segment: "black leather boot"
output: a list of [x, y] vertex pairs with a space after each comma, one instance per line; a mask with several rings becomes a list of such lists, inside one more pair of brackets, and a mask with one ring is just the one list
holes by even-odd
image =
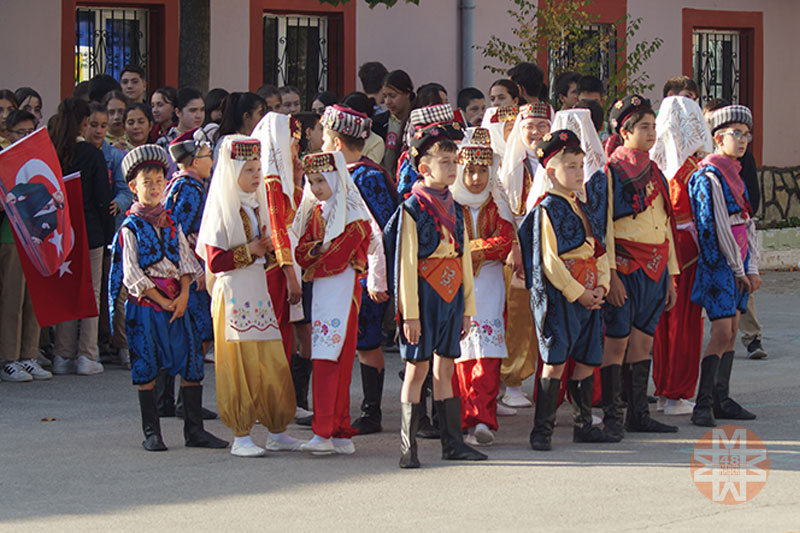
[[421, 406], [419, 403], [401, 402], [401, 457], [399, 463], [400, 468], [419, 468], [420, 465], [417, 454], [417, 444], [416, 437], [419, 421], [421, 414]]
[[716, 425], [712, 411], [714, 390], [717, 378], [718, 368], [720, 359], [714, 354], [710, 354], [702, 359], [698, 390], [691, 418], [691, 422], [697, 426], [706, 427], [715, 427]]
[[649, 403], [647, 397], [647, 387], [650, 374], [651, 361], [649, 359], [630, 364], [631, 376], [631, 384], [628, 397], [628, 410], [626, 422], [626, 430], [630, 432], [665, 433], [678, 432], [677, 426], [668, 425], [652, 419], [649, 410]]
[[604, 426], [604, 433], [614, 442], [618, 442], [622, 440], [624, 436], [622, 391], [622, 378], [621, 365], [614, 364], [601, 368], [602, 407], [604, 414], [603, 418]]
[[175, 380], [174, 376], [169, 376], [165, 369], [160, 369], [157, 375], [154, 388], [157, 399], [158, 413], [160, 417], [172, 417], [176, 416], [176, 411], [174, 391], [175, 387]]
[[594, 376], [593, 374], [581, 380], [569, 380], [568, 384], [573, 404], [573, 419], [574, 423], [573, 432], [573, 442], [619, 442], [613, 437], [609, 437], [601, 428], [592, 426], [592, 405]]
[[312, 361], [301, 357], [297, 353], [291, 355], [291, 362], [290, 369], [296, 395], [296, 405], [306, 410], [309, 410], [308, 405], [309, 382], [312, 370]]
[[464, 443], [461, 424], [461, 405], [460, 398], [453, 398], [434, 402], [435, 407], [439, 418], [442, 448], [442, 459], [449, 460], [479, 461], [486, 460], [488, 456], [472, 448]]
[[734, 355], [734, 351], [730, 351], [724, 353], [720, 359], [717, 375], [716, 385], [714, 390], [713, 405], [714, 416], [718, 419], [749, 420], [755, 419], [756, 415], [745, 409], [735, 401], [729, 397], [729, 391], [730, 379]]
[[540, 378], [536, 384], [537, 388], [535, 405], [534, 424], [529, 439], [532, 449], [542, 451], [547, 451], [552, 449], [551, 438], [555, 424], [556, 412], [558, 405], [558, 394], [560, 386], [560, 379], [556, 378]]
[[218, 449], [228, 447], [228, 442], [218, 438], [204, 429], [202, 414], [202, 385], [181, 387], [180, 391], [183, 401], [185, 413], [184, 420], [184, 430], [185, 446], [190, 447], [211, 448]]
[[155, 390], [151, 389], [149, 390], [139, 390], [138, 392], [142, 422], [142, 427], [145, 439], [142, 443], [142, 445], [146, 451], [166, 451], [167, 448], [162, 439]]
[[[434, 424], [427, 414], [427, 400], [428, 392], [424, 386], [421, 393], [420, 406], [420, 418], [417, 433], [417, 437], [425, 439], [439, 439], [441, 436], [439, 426]], [[435, 401], [433, 407], [435, 410]]]
[[364, 396], [361, 406], [361, 416], [351, 424], [353, 428], [357, 429], [359, 435], [363, 435], [377, 433], [382, 431], [381, 423], [382, 419], [381, 404], [385, 372], [374, 367], [360, 363], [362, 383], [362, 388]]

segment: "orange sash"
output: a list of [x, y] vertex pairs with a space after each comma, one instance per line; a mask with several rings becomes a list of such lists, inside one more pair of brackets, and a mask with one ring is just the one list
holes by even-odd
[[654, 281], [659, 281], [667, 265], [669, 250], [669, 241], [667, 240], [660, 244], [648, 244], [620, 239], [615, 240], [616, 248], [616, 268], [619, 273], [626, 274], [631, 274], [640, 268], [644, 269], [646, 275]]
[[462, 273], [461, 258], [424, 258], [419, 261], [418, 266], [419, 275], [429, 283], [444, 301], [448, 303], [452, 301], [456, 295], [462, 281]]
[[593, 290], [597, 284], [597, 266], [595, 257], [591, 257], [587, 259], [581, 259], [577, 258], [564, 260], [565, 264], [569, 270], [573, 278], [583, 285], [587, 290]]

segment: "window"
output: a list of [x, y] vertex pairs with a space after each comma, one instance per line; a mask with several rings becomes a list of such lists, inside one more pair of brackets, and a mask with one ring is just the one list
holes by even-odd
[[[548, 60], [549, 86], [553, 88], [557, 74], [567, 70], [577, 70], [582, 74], [598, 76], [608, 87], [608, 80], [616, 72], [617, 46], [616, 28], [614, 24], [597, 23], [585, 27], [586, 36], [579, 42], [577, 49], [591, 42], [597, 42], [598, 45], [589, 56], [583, 59], [575, 57], [577, 52], [573, 46], [556, 49], [548, 49]], [[591, 66], [588, 68], [574, 68], [575, 64], [585, 64]], [[611, 94], [612, 101], [615, 96]]]
[[323, 16], [278, 15], [266, 13], [263, 16], [263, 83], [277, 86], [292, 85], [300, 91], [302, 109], [309, 109], [314, 95], [320, 91], [328, 90], [328, 68], [329, 18]]
[[[112, 76], [118, 80], [124, 66], [128, 64], [140, 65], [147, 73], [151, 72], [149, 48], [153, 22], [157, 20], [148, 9], [130, 8], [78, 7], [76, 11], [75, 28], [75, 83], [88, 80], [98, 74], [104, 73]], [[151, 80], [147, 79], [149, 87]]]
[[704, 102], [717, 98], [721, 98], [733, 103], [743, 103], [743, 92], [741, 86], [741, 77], [743, 56], [741, 52], [742, 44], [742, 32], [735, 30], [704, 30], [693, 30], [692, 37], [693, 77], [698, 83], [700, 101]]

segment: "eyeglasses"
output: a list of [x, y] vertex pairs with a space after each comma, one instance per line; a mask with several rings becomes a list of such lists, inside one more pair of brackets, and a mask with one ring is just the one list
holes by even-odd
[[29, 135], [35, 131], [34, 129], [20, 129], [16, 130], [8, 130], [12, 133], [20, 137], [23, 137]]
[[195, 159], [209, 158], [213, 158], [213, 154], [204, 154], [206, 155], [196, 156]]
[[736, 130], [729, 130], [720, 134], [723, 135], [729, 135], [733, 137], [735, 141], [740, 141], [745, 140], [748, 142], [752, 141], [753, 137], [751, 133], [747, 132], [743, 132]]

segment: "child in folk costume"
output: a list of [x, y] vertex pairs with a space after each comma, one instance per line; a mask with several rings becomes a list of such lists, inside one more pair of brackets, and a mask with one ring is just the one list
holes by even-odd
[[214, 329], [217, 400], [220, 419], [235, 433], [231, 454], [243, 457], [264, 456], [265, 449], [255, 444], [249, 435], [257, 419], [269, 430], [265, 448], [271, 451], [298, 450], [302, 442], [285, 435], [285, 431], [295, 412], [294, 390], [264, 272], [269, 267], [270, 231], [266, 194], [260, 160], [260, 141], [239, 135], [228, 135], [222, 141], [197, 240], [196, 252], [205, 261], [208, 273], [208, 285], [212, 292], [212, 313]]
[[388, 269], [393, 283], [401, 329], [400, 352], [406, 363], [401, 399], [401, 468], [418, 468], [420, 464], [417, 455], [416, 434], [419, 420], [423, 414], [420, 403], [422, 389], [433, 359], [433, 395], [440, 424], [443, 460], [485, 460], [486, 456], [463, 443], [460, 400], [453, 395], [452, 382], [455, 360], [461, 355], [459, 343], [467, 334], [476, 311], [473, 284], [472, 261], [466, 250], [469, 238], [460, 209], [447, 188], [455, 182], [457, 171], [457, 146], [440, 126], [416, 131], [410, 153], [413, 164], [425, 181], [415, 184], [409, 197], [400, 205], [385, 229], [385, 245], [393, 267]]
[[[359, 312], [357, 353], [359, 360], [364, 398], [361, 407], [361, 416], [351, 424], [361, 435], [382, 432], [382, 417], [381, 406], [384, 381], [384, 361], [381, 346], [383, 338], [382, 325], [389, 303], [386, 281], [385, 258], [374, 254], [369, 257], [379, 259], [368, 266], [371, 275], [361, 279], [362, 293]], [[391, 179], [384, 169], [361, 154], [371, 127], [371, 120], [364, 115], [350, 108], [335, 105], [327, 107], [321, 120], [323, 128], [323, 151], [340, 151], [344, 157], [351, 177], [379, 228], [383, 228], [395, 210], [396, 200]]]
[[[510, 266], [506, 269], [508, 314], [507, 336], [509, 357], [502, 362], [501, 377], [506, 387], [502, 402], [509, 407], [530, 407], [531, 403], [522, 391], [522, 382], [534, 373], [538, 354], [538, 348], [530, 310], [529, 294], [525, 287], [520, 267], [516, 272]], [[527, 211], [527, 201], [539, 163], [535, 153], [535, 145], [550, 129], [550, 108], [546, 103], [522, 105], [507, 141], [500, 175], [500, 179], [507, 193], [512, 211], [518, 225]]]
[[497, 176], [499, 158], [495, 158], [491, 149], [489, 132], [483, 128], [468, 128], [458, 152], [458, 169], [456, 181], [450, 188], [454, 199], [461, 208], [469, 237], [469, 245], [473, 271], [476, 309], [467, 337], [461, 341], [461, 357], [456, 360], [456, 380], [461, 400], [462, 426], [468, 433], [465, 442], [474, 445], [491, 445], [494, 439], [493, 431], [497, 430], [497, 396], [499, 391], [501, 362], [507, 355], [505, 332], [505, 287], [503, 273], [503, 265], [516, 240], [514, 220], [505, 192]]
[[[312, 423], [314, 436], [302, 449], [317, 454], [333, 453], [352, 454], [356, 450], [350, 438], [358, 432], [350, 425], [349, 406], [349, 389], [358, 336], [359, 312], [362, 287], [357, 277], [367, 269], [368, 255], [372, 255], [385, 266], [381, 234], [348, 171], [345, 159], [341, 152], [325, 152], [305, 156], [303, 163], [307, 182], [301, 207], [295, 226], [296, 233], [300, 235], [295, 258], [304, 270], [304, 280], [314, 282], [311, 313], [312, 326], [313, 398], [315, 408]], [[371, 265], [369, 276], [374, 277], [379, 270]]]
[[269, 290], [279, 325], [287, 359], [291, 360], [293, 344], [292, 314], [298, 319], [302, 317], [301, 303], [302, 291], [299, 283], [300, 273], [293, 260], [293, 255], [296, 237], [289, 231], [302, 195], [302, 166], [299, 157], [299, 141], [302, 133], [299, 121], [287, 115], [271, 111], [265, 115], [253, 130], [252, 136], [262, 142], [261, 165], [266, 179], [266, 192], [269, 211], [268, 216], [271, 227], [271, 238], [274, 249], [275, 262], [269, 261], [267, 272]]
[[702, 307], [691, 301], [690, 297], [695, 281], [698, 264], [697, 232], [693, 219], [688, 190], [690, 177], [694, 174], [702, 157], [712, 151], [712, 138], [701, 109], [694, 100], [681, 96], [669, 96], [663, 100], [656, 121], [657, 139], [650, 156], [663, 172], [669, 183], [671, 202], [676, 224], [677, 246], [681, 260], [681, 273], [676, 277], [677, 297], [675, 306], [663, 314], [655, 332], [653, 351], [653, 378], [658, 404], [657, 409], [667, 415], [691, 414], [694, 404], [688, 399], [693, 398], [698, 378], [703, 336]]
[[204, 376], [203, 353], [187, 307], [192, 283], [202, 275], [202, 268], [195, 258], [182, 230], [164, 209], [162, 203], [166, 181], [164, 176], [168, 163], [166, 151], [156, 145], [148, 144], [131, 150], [122, 161], [122, 169], [131, 190], [137, 198], [114, 240], [108, 292], [111, 328], [113, 334], [115, 305], [123, 283], [129, 292], [125, 307], [125, 321], [131, 360], [132, 382], [138, 386], [144, 436], [143, 447], [149, 451], [163, 451], [167, 449], [162, 439], [154, 386], [158, 370], [163, 367], [170, 376], [181, 375], [181, 394], [184, 406], [184, 436], [186, 445], [191, 447], [224, 448], [229, 444], [204, 430], [201, 410], [202, 388], [200, 384]]
[[746, 312], [748, 293], [758, 290], [761, 284], [758, 268], [758, 250], [754, 223], [745, 185], [739, 173], [741, 166], [737, 160], [744, 154], [752, 137], [750, 133], [753, 122], [751, 109], [740, 105], [732, 105], [715, 110], [708, 119], [716, 150], [698, 164], [699, 169], [689, 180], [689, 195], [697, 231], [699, 255], [697, 272], [690, 300], [704, 307], [711, 322], [711, 335], [702, 360], [700, 380], [692, 420], [694, 424], [707, 427], [715, 425], [715, 419], [751, 420], [757, 417], [729, 397], [730, 380], [740, 313]]
[[547, 181], [550, 188], [540, 199], [519, 229], [527, 282], [531, 289], [531, 304], [539, 342], [539, 349], [544, 365], [542, 377], [538, 379], [534, 425], [529, 439], [533, 450], [550, 450], [561, 378], [568, 356], [576, 362], [569, 384], [574, 408], [573, 442], [609, 442], [618, 441], [592, 425], [593, 368], [602, 363], [603, 341], [602, 306], [609, 282], [609, 270], [605, 242], [607, 206], [603, 199], [605, 180], [597, 180], [599, 186], [590, 193], [601, 201], [582, 202], [588, 195], [584, 189], [583, 154], [579, 138], [570, 130], [562, 129], [546, 134], [537, 146], [537, 154], [546, 170]]
[[[606, 433], [618, 439], [622, 439], [624, 429], [633, 432], [676, 432], [678, 428], [652, 419], [649, 412], [647, 392], [650, 370], [650, 353], [656, 326], [663, 311], [672, 308], [677, 296], [672, 276], [680, 273], [675, 244], [675, 230], [668, 184], [658, 167], [650, 160], [649, 151], [655, 143], [655, 114], [648, 100], [639, 95], [631, 95], [615, 103], [610, 113], [610, 124], [622, 141], [622, 146], [616, 146], [614, 136], [606, 144], [608, 156], [609, 204], [613, 225], [609, 227], [606, 243], [611, 272], [609, 290], [604, 308], [606, 327], [602, 374], [604, 422]], [[627, 361], [630, 371], [627, 417], [623, 430], [621, 390], [623, 361]]]

